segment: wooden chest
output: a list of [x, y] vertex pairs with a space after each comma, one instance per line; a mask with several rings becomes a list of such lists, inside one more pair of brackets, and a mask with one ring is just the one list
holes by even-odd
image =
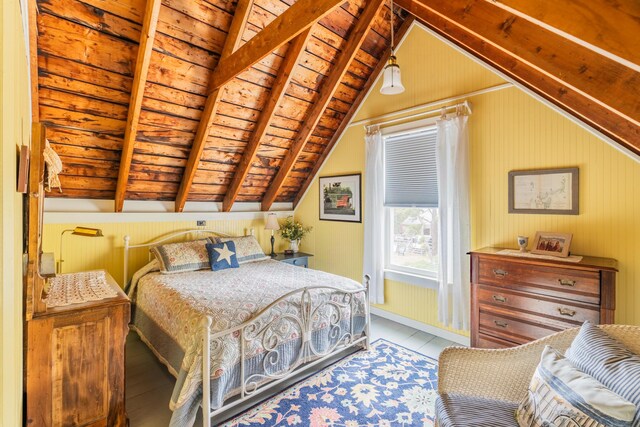
[[26, 385], [27, 426], [65, 427], [70, 426], [112, 427], [127, 426], [127, 419], [125, 409], [125, 343], [130, 317], [130, 302], [114, 280], [107, 273], [107, 279], [111, 287], [119, 294], [113, 298], [53, 308], [36, 315], [27, 322]]
[[586, 320], [596, 323], [614, 323], [616, 263], [613, 259], [585, 257], [578, 263], [511, 256], [499, 254], [500, 248], [486, 248], [471, 252], [471, 343], [472, 347], [489, 348], [509, 347], [532, 341], [562, 330], [580, 325]]

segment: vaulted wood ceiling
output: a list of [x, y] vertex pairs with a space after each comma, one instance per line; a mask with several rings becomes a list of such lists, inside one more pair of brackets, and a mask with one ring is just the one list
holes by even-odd
[[[63, 194], [52, 192], [49, 196], [115, 199], [119, 209], [124, 199], [176, 200], [176, 210], [182, 210], [186, 200], [224, 201], [226, 211], [237, 201], [262, 201], [266, 210], [275, 201], [292, 201], [329, 145], [341, 124], [353, 114], [359, 94], [370, 86], [373, 74], [386, 57], [389, 44], [389, 8], [380, 0], [370, 1], [300, 0], [292, 6], [285, 1], [157, 0], [38, 0], [39, 120], [47, 125], [47, 137], [66, 165], [61, 176]], [[402, 31], [406, 12], [397, 9], [397, 29]]]
[[[174, 201], [179, 212], [187, 201], [218, 201], [228, 211], [236, 201], [261, 202], [265, 211], [276, 201], [297, 202], [355, 112], [389, 55], [389, 6], [381, 0], [243, 0], [32, 0], [32, 11], [38, 10], [32, 55], [35, 101], [34, 118], [46, 124], [48, 140], [63, 159], [62, 194], [53, 192], [47, 196], [112, 199], [120, 211], [125, 199]], [[415, 16], [425, 25], [635, 153], [640, 153], [640, 67], [639, 52], [640, 7], [634, 0], [575, 2], [567, 0], [532, 2], [469, 0], [396, 0], [396, 30], [401, 37]]]

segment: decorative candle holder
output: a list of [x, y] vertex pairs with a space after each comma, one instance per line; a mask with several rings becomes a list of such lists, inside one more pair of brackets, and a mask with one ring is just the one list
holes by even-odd
[[530, 239], [526, 236], [518, 236], [517, 239], [518, 245], [520, 249], [520, 252], [526, 253], [528, 251], [526, 250], [529, 240]]

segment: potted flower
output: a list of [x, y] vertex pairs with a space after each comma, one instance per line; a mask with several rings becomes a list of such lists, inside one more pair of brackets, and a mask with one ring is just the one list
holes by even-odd
[[301, 223], [294, 220], [293, 217], [288, 217], [281, 226], [280, 231], [281, 236], [285, 239], [290, 240], [290, 248], [294, 253], [298, 251], [298, 247], [301, 240], [304, 236], [312, 230], [312, 227], [304, 227]]

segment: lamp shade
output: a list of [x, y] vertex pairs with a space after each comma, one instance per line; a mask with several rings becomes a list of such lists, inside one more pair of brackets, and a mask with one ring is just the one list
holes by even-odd
[[267, 216], [265, 227], [265, 230], [280, 230], [280, 226], [277, 220], [277, 215], [272, 213]]
[[390, 56], [389, 61], [384, 70], [383, 75], [383, 84], [380, 90], [380, 94], [389, 95], [398, 94], [404, 92], [405, 89], [401, 81], [401, 73], [400, 68], [397, 64], [396, 56]]
[[103, 237], [103, 234], [101, 229], [77, 226], [72, 230], [72, 234], [77, 235], [88, 237]]

